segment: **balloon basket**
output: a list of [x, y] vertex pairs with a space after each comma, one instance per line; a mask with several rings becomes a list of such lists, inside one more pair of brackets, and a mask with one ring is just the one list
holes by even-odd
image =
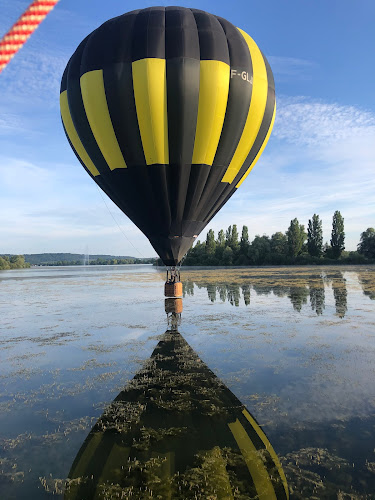
[[178, 281], [179, 282], [167, 282], [165, 283], [164, 292], [165, 297], [167, 297], [178, 298], [183, 296], [183, 291], [182, 282]]
[[167, 269], [167, 275], [164, 289], [164, 293], [165, 297], [178, 298], [183, 296], [183, 288], [182, 283], [180, 280], [180, 275], [179, 270], [174, 267]]

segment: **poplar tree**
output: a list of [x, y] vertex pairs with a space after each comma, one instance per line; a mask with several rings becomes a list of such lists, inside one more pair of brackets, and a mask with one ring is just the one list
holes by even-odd
[[232, 234], [232, 226], [230, 225], [226, 231], [226, 235], [225, 244], [227, 246], [231, 246]]
[[209, 254], [214, 254], [216, 245], [215, 238], [214, 230], [210, 229], [207, 234], [206, 239], [206, 253]]
[[291, 221], [289, 228], [286, 233], [287, 237], [289, 254], [293, 257], [295, 257], [301, 252], [304, 242], [306, 238], [306, 234], [304, 230], [304, 226], [300, 224], [297, 218], [296, 218]]
[[218, 237], [216, 242], [218, 246], [223, 247], [221, 246], [225, 246], [225, 235], [223, 229], [221, 229], [218, 233]]
[[231, 247], [233, 251], [237, 251], [239, 247], [239, 237], [238, 233], [237, 226], [235, 223], [232, 228], [231, 240], [230, 247]]
[[250, 244], [249, 240], [248, 227], [243, 225], [241, 237], [240, 244], [241, 253], [246, 256], [247, 255]]
[[312, 256], [318, 257], [322, 255], [323, 249], [323, 241], [322, 222], [318, 215], [314, 214], [312, 218], [308, 221], [307, 242], [308, 253]]
[[342, 252], [345, 248], [344, 242], [345, 240], [344, 223], [344, 219], [339, 211], [335, 211], [333, 217], [331, 239], [331, 245], [333, 257], [336, 259], [340, 257]]

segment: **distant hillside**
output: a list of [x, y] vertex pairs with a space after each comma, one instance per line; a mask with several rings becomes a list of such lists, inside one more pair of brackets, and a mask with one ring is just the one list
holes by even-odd
[[[40, 254], [24, 254], [25, 260], [28, 263], [32, 265], [79, 265], [88, 264], [86, 255], [81, 254], [65, 253], [44, 253]], [[156, 258], [137, 258], [130, 256], [95, 255], [89, 255], [90, 265], [95, 264], [103, 265], [110, 264], [124, 264], [147, 263], [153, 263]]]

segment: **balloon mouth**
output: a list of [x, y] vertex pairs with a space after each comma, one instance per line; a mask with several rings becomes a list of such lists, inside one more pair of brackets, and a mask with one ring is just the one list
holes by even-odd
[[196, 237], [174, 236], [156, 236], [154, 237], [149, 237], [149, 241], [163, 262], [167, 266], [177, 266], [195, 241]]

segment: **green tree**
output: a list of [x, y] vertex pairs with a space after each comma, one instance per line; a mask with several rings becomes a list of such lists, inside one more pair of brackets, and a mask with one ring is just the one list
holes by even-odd
[[289, 228], [286, 233], [288, 245], [288, 251], [290, 256], [295, 257], [301, 253], [303, 245], [306, 239], [306, 234], [304, 230], [304, 226], [300, 224], [297, 218], [296, 218], [291, 221]]
[[206, 253], [210, 255], [213, 255], [215, 252], [216, 243], [215, 240], [215, 235], [213, 230], [211, 229], [210, 229], [207, 234], [206, 239]]
[[307, 246], [308, 252], [311, 256], [320, 257], [323, 252], [323, 239], [322, 222], [319, 217], [319, 215], [314, 214], [312, 218], [308, 221], [307, 242]]
[[217, 265], [221, 265], [222, 264], [223, 254], [225, 250], [225, 245], [220, 245], [216, 244], [215, 253], [215, 258], [217, 261]]
[[249, 257], [251, 262], [255, 265], [261, 265], [265, 263], [269, 262], [270, 258], [271, 249], [270, 240], [268, 236], [264, 235], [262, 236], [256, 235], [250, 246], [249, 253]]
[[225, 234], [223, 230], [221, 229], [218, 233], [218, 237], [216, 242], [217, 246], [225, 247]]
[[22, 255], [10, 255], [12, 256], [2, 255], [4, 256], [0, 256], [0, 270], [16, 269], [29, 268], [30, 264], [25, 262], [25, 257]]
[[271, 247], [271, 251], [273, 254], [280, 255], [286, 255], [288, 250], [288, 242], [287, 237], [284, 233], [280, 232], [277, 232], [272, 235], [270, 242]]
[[232, 226], [231, 241], [230, 246], [234, 252], [238, 251], [239, 247], [239, 236], [236, 223]]
[[227, 266], [231, 266], [233, 263], [233, 251], [231, 247], [229, 246], [228, 246], [224, 249], [222, 261], [223, 265]]
[[203, 263], [204, 259], [204, 257], [206, 257], [205, 247], [205, 243], [201, 243], [198, 239], [195, 244], [188, 252], [184, 261], [184, 264], [188, 266], [191, 265], [191, 266], [204, 264]]
[[232, 226], [229, 226], [227, 230], [226, 229], [225, 240], [225, 245], [227, 246], [231, 246], [232, 236]]
[[331, 241], [332, 253], [334, 258], [338, 259], [345, 248], [344, 242], [345, 240], [344, 223], [344, 219], [339, 211], [335, 211], [333, 218], [332, 226]]
[[10, 258], [10, 268], [13, 269], [19, 269], [24, 267], [25, 265], [25, 260], [23, 255], [12, 255]]
[[247, 226], [243, 226], [242, 231], [240, 243], [240, 249], [242, 254], [246, 256], [248, 252], [250, 244], [249, 239], [248, 227]]
[[0, 255], [0, 270], [5, 270], [10, 269], [10, 265], [9, 260], [7, 260], [5, 256], [1, 257]]
[[375, 258], [375, 229], [371, 227], [365, 231], [361, 233], [360, 242], [357, 247], [359, 253], [363, 255], [368, 258]]

